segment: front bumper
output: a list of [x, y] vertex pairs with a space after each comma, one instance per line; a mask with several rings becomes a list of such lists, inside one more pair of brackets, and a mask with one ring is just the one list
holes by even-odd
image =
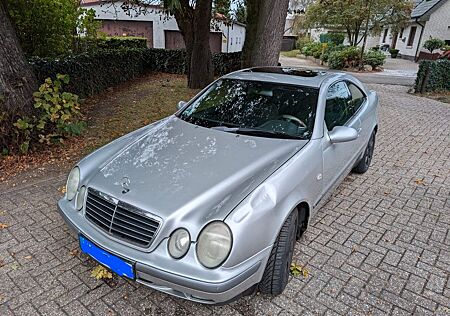
[[61, 199], [58, 203], [58, 209], [61, 215], [71, 229], [78, 234], [81, 234], [105, 250], [113, 254], [133, 263], [135, 267], [136, 281], [157, 290], [182, 298], [206, 304], [214, 304], [226, 302], [234, 298], [260, 281], [262, 277], [267, 259], [270, 255], [271, 247], [267, 248], [240, 264], [231, 268], [220, 267], [215, 269], [207, 269], [198, 262], [194, 252], [195, 245], [191, 246], [189, 252], [183, 259], [175, 260], [167, 253], [167, 238], [163, 239], [157, 247], [151, 252], [146, 252], [135, 249], [117, 241], [113, 240], [100, 231], [85, 218], [82, 211], [75, 211], [71, 202]]

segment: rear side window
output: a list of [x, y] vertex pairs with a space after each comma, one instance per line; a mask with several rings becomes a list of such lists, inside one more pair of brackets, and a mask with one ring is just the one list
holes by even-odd
[[351, 100], [350, 92], [345, 82], [341, 81], [334, 84], [329, 87], [327, 94], [326, 106], [325, 111], [325, 120], [328, 130], [330, 131], [336, 126], [342, 126], [349, 120], [353, 113], [349, 113], [348, 108], [348, 104]]
[[348, 103], [348, 107], [350, 112], [352, 112], [352, 115], [356, 113], [366, 100], [366, 96], [365, 95], [357, 86], [352, 83], [348, 82], [347, 84], [351, 95], [351, 99]]

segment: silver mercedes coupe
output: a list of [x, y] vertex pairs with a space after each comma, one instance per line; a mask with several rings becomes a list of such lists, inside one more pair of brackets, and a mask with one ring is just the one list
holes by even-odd
[[128, 134], [93, 152], [78, 163], [69, 174], [66, 194], [58, 203], [58, 209], [67, 223], [76, 233], [82, 251], [117, 274], [171, 295], [206, 304], [224, 303], [255, 291], [273, 295], [281, 294], [288, 282], [293, 252], [296, 243], [305, 231], [313, 215], [350, 171], [362, 173], [368, 170], [373, 154], [378, 124], [377, 114], [378, 96], [351, 75], [282, 67], [259, 67], [233, 72], [213, 82], [189, 102], [180, 102], [178, 111], [173, 115]]

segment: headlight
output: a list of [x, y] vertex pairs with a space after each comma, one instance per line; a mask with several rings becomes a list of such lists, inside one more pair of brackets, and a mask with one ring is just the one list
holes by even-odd
[[228, 256], [230, 252], [232, 243], [232, 237], [230, 229], [224, 222], [216, 221], [207, 225], [200, 234], [197, 244], [197, 257], [201, 264], [208, 268], [215, 268], [222, 264]]
[[77, 192], [80, 179], [80, 171], [78, 167], [74, 167], [69, 174], [66, 186], [66, 196], [69, 201], [71, 201], [75, 196]]
[[184, 256], [187, 252], [189, 248], [191, 240], [190, 237], [189, 233], [186, 229], [180, 228], [173, 232], [169, 240], [168, 247], [169, 254], [173, 257], [173, 258], [178, 259]]
[[86, 191], [86, 187], [84, 186], [82, 186], [79, 191], [76, 198], [76, 210], [78, 211], [82, 209], [84, 203], [84, 199]]

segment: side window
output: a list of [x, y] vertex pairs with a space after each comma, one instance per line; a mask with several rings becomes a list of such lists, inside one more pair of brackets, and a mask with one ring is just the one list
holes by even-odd
[[348, 103], [349, 111], [352, 112], [352, 115], [356, 113], [364, 102], [366, 101], [366, 97], [364, 93], [356, 86], [349, 82], [347, 84], [351, 95], [351, 99]]
[[330, 131], [336, 126], [343, 126], [350, 118], [353, 114], [348, 112], [348, 104], [351, 99], [351, 95], [345, 82], [337, 82], [329, 87], [327, 94], [326, 106], [325, 111], [325, 120], [328, 130]]

